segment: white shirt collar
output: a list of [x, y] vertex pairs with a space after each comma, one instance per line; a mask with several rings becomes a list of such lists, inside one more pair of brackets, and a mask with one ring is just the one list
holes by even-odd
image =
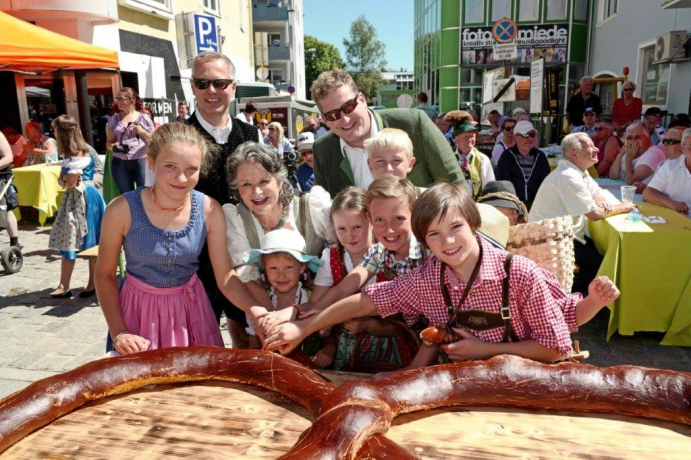
[[200, 124], [215, 140], [219, 144], [223, 144], [227, 143], [230, 133], [232, 129], [232, 118], [229, 114], [227, 125], [221, 128], [217, 128], [204, 119], [199, 111], [196, 111], [196, 115], [198, 120]]

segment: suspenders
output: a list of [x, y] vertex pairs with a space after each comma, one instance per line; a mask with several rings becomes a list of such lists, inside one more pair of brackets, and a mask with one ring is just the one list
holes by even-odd
[[502, 282], [502, 304], [498, 313], [479, 310], [462, 310], [463, 305], [478, 274], [482, 258], [482, 251], [458, 304], [454, 309], [448, 289], [443, 279], [447, 264], [442, 263], [440, 273], [440, 286], [445, 303], [448, 310], [450, 319], [446, 328], [461, 326], [476, 331], [483, 331], [503, 327], [504, 331], [502, 342], [519, 341], [511, 324], [511, 317], [509, 305], [509, 282], [511, 261], [513, 254], [507, 253], [504, 263], [504, 267], [507, 275]]

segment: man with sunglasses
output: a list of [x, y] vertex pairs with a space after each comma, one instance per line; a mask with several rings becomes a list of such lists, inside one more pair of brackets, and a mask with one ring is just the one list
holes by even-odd
[[656, 107], [649, 107], [644, 114], [644, 118], [650, 135], [651, 143], [654, 145], [659, 145], [661, 140], [665, 134], [665, 129], [661, 125], [663, 116], [668, 113]]
[[667, 160], [657, 171], [643, 193], [643, 200], [655, 204], [672, 209], [691, 217], [691, 128], [687, 128], [681, 135], [681, 141], [677, 140], [678, 130], [674, 129], [670, 130], [667, 138], [662, 141], [670, 145], [674, 142], [681, 146], [683, 154], [676, 158]]
[[363, 94], [359, 92], [355, 83], [348, 73], [338, 68], [321, 74], [312, 85], [311, 93], [321, 112], [322, 118], [331, 131], [319, 137], [313, 144], [315, 184], [324, 187], [332, 197], [349, 185], [355, 185], [366, 189], [373, 180], [367, 161], [367, 155], [364, 150], [364, 141], [372, 137], [385, 127], [397, 128], [406, 132], [412, 140], [416, 164], [407, 177], [417, 186], [426, 187], [437, 180], [460, 183], [465, 182], [459, 166], [445, 137], [423, 111], [412, 109], [400, 109], [369, 111]]
[[525, 203], [529, 210], [540, 186], [551, 170], [546, 155], [537, 148], [539, 137], [531, 122], [527, 121], [518, 121], [514, 128], [514, 139], [516, 144], [502, 153], [497, 166], [497, 180], [507, 180], [513, 183], [520, 200]]
[[[215, 199], [222, 205], [235, 202], [231, 197], [225, 167], [227, 159], [239, 145], [247, 141], [261, 141], [257, 127], [231, 117], [229, 111], [229, 106], [235, 95], [236, 86], [234, 65], [224, 54], [209, 51], [197, 54], [192, 63], [192, 77], [191, 84], [196, 103], [196, 110], [185, 122], [194, 127], [211, 143], [220, 146], [220, 153], [215, 156], [205, 175], [200, 176], [196, 189]], [[214, 274], [210, 261], [206, 243], [200, 255], [198, 275], [202, 282], [213, 306], [216, 316], [220, 321], [221, 313], [225, 312], [229, 331], [234, 347], [238, 347], [246, 324], [245, 313], [230, 303], [217, 288]]]
[[609, 177], [613, 179], [618, 179], [623, 180], [628, 184], [637, 186], [637, 193], [641, 193], [645, 187], [651, 180], [654, 172], [665, 158], [664, 152], [651, 142], [649, 130], [644, 122], [636, 122], [629, 125], [626, 130], [625, 143], [611, 167]]
[[595, 126], [597, 119], [597, 115], [593, 107], [589, 107], [585, 109], [582, 117], [583, 123], [581, 126], [578, 126], [573, 129], [572, 133], [577, 133], [581, 132], [593, 137], [596, 135]]

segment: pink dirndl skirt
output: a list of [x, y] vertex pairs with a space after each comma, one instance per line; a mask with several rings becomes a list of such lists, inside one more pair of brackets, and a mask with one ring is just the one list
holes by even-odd
[[127, 275], [120, 292], [122, 316], [128, 330], [151, 341], [150, 350], [161, 348], [206, 345], [225, 347], [217, 321], [207, 295], [200, 280], [195, 273], [185, 285], [169, 288], [157, 288], [149, 285], [131, 275]]

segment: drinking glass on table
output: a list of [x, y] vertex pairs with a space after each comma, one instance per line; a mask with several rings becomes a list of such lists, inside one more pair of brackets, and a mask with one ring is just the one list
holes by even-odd
[[634, 186], [627, 185], [625, 186], [621, 186], [621, 200], [622, 202], [626, 202], [633, 203], [634, 196], [636, 191], [636, 187]]

